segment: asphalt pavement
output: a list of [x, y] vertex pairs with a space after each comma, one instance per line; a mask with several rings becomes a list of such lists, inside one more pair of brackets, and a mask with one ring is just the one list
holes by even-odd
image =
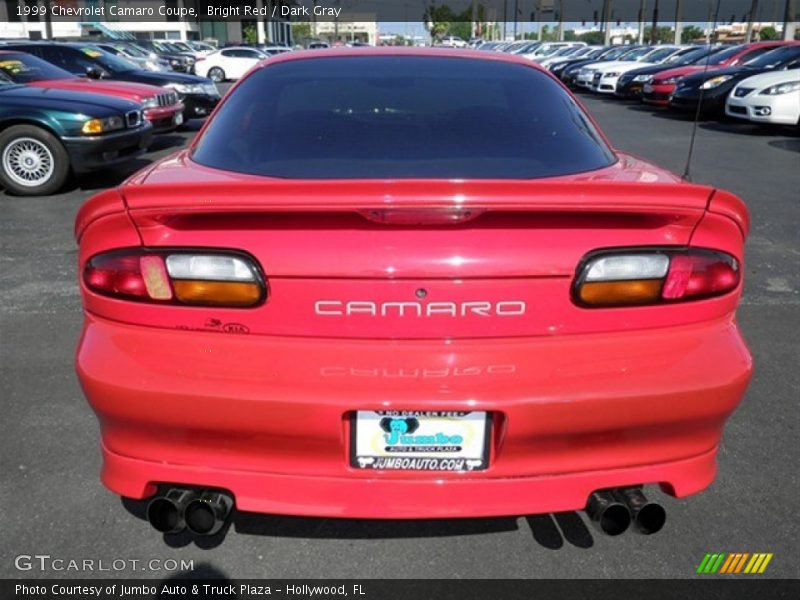
[[[235, 578], [368, 577], [431, 578], [601, 577], [690, 578], [706, 552], [770, 552], [775, 554], [764, 577], [800, 577], [797, 513], [800, 405], [797, 328], [800, 323], [800, 134], [742, 124], [704, 122], [699, 125], [692, 173], [693, 181], [723, 187], [741, 196], [751, 209], [753, 226], [747, 249], [746, 291], [738, 317], [755, 359], [755, 376], [744, 403], [729, 422], [721, 449], [718, 479], [705, 493], [679, 501], [655, 492], [668, 511], [668, 523], [662, 533], [646, 537], [629, 532], [616, 539], [595, 532], [582, 514], [446, 521], [359, 521], [240, 515], [224, 536], [197, 541], [184, 536], [161, 536], [141, 519], [142, 503], [123, 503], [99, 484], [98, 426], [82, 395], [73, 371], [73, 355], [81, 323], [72, 223], [77, 210], [88, 197], [155, 159], [177, 149], [193, 136], [200, 123], [190, 122], [187, 130], [157, 137], [152, 152], [126, 170], [83, 177], [65, 193], [45, 198], [19, 198], [0, 193], [0, 514], [0, 577], [171, 576], [163, 570], [140, 570], [150, 559], [192, 560], [195, 573]], [[584, 95], [583, 100], [616, 147], [682, 173], [691, 131], [691, 121], [637, 105]], [[16, 568], [30, 563], [19, 555], [49, 555], [52, 559], [126, 561], [123, 570], [84, 572]]]

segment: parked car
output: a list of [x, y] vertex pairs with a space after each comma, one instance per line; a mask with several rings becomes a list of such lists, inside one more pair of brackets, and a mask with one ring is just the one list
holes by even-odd
[[682, 77], [701, 72], [711, 72], [723, 68], [742, 64], [782, 45], [784, 42], [770, 41], [730, 46], [719, 50], [706, 60], [701, 63], [679, 67], [663, 71], [654, 76], [652, 81], [643, 86], [642, 100], [646, 103], [659, 106], [668, 106], [670, 97], [676, 88], [677, 83]]
[[106, 52], [123, 58], [133, 63], [141, 69], [146, 70], [160, 72], [166, 72], [171, 70], [170, 64], [165, 59], [152, 55], [144, 50], [132, 44], [124, 44], [116, 42], [95, 42], [92, 45]]
[[651, 484], [683, 499], [712, 484], [724, 424], [743, 398], [753, 365], [734, 316], [741, 296], [748, 214], [744, 203], [729, 192], [697, 184], [612, 148], [579, 103], [552, 77], [523, 57], [466, 50], [361, 49], [286, 54], [260, 64], [238, 83], [190, 146], [85, 203], [76, 218], [84, 323], [76, 355], [77, 376], [100, 425], [104, 484], [119, 496], [148, 501], [146, 513], [158, 532], [210, 535], [222, 530], [232, 510], [342, 518], [440, 518], [506, 516], [583, 510], [609, 534], [621, 534], [631, 523], [647, 534], [664, 525], [665, 510], [645, 497]]
[[93, 80], [76, 76], [30, 54], [0, 50], [0, 71], [15, 83], [49, 89], [67, 90], [113, 96], [126, 99], [141, 105], [144, 109], [144, 118], [153, 125], [154, 133], [170, 132], [182, 124], [184, 106], [179, 100], [176, 92], [155, 86], [125, 82]]
[[256, 45], [256, 49], [262, 53], [268, 56], [272, 56], [292, 51], [292, 49], [286, 46], [272, 45], [260, 44]]
[[437, 44], [437, 46], [445, 47], [458, 48], [467, 48], [467, 42], [461, 38], [457, 36], [444, 36]]
[[195, 53], [195, 56], [205, 56], [213, 52], [218, 51], [216, 47], [206, 42], [196, 41], [188, 41], [187, 44], [192, 48]]
[[[181, 50], [180, 48], [173, 46], [168, 42], [153, 40], [136, 40], [135, 45], [151, 53], [152, 56], [160, 58], [168, 62], [172, 70], [185, 73], [193, 73], [196, 59], [193, 53]], [[133, 45], [134, 42], [127, 42]]]
[[184, 120], [207, 117], [219, 101], [220, 95], [214, 83], [208, 79], [193, 75], [174, 72], [167, 73], [144, 71], [127, 61], [98, 49], [91, 45], [79, 43], [22, 42], [5, 44], [0, 48], [26, 52], [42, 59], [75, 75], [97, 79], [123, 81], [153, 85], [177, 92], [180, 101], [184, 106]]
[[658, 46], [650, 47], [650, 51], [639, 56], [634, 60], [624, 60], [600, 63], [589, 67], [593, 77], [588, 88], [595, 93], [608, 94], [614, 94], [619, 76], [628, 71], [634, 70], [643, 66], [651, 66], [662, 63], [669, 58], [681, 52], [682, 48], [675, 46]]
[[651, 83], [655, 75], [664, 71], [678, 67], [696, 64], [703, 62], [710, 56], [717, 52], [718, 48], [711, 46], [696, 46], [683, 49], [681, 52], [670, 57], [662, 63], [650, 66], [636, 68], [621, 74], [618, 78], [615, 93], [617, 97], [628, 99], [635, 98], [641, 98], [644, 86]]
[[727, 96], [736, 84], [743, 79], [765, 72], [800, 68], [800, 42], [789, 42], [741, 65], [716, 70], [711, 73], [702, 72], [682, 77], [670, 99], [669, 108], [687, 111], [696, 111], [700, 103], [700, 112], [705, 115], [724, 115]]
[[548, 70], [569, 86], [575, 83], [571, 76], [567, 76], [568, 70], [572, 70], [573, 66], [576, 76], [579, 69], [589, 64], [603, 60], [612, 60], [624, 52], [620, 47], [613, 46], [609, 47], [602, 47], [596, 48], [590, 51], [584, 56], [576, 58], [569, 57], [565, 60], [547, 66]]
[[263, 60], [267, 58], [267, 55], [254, 48], [244, 47], [227, 47], [203, 57], [199, 57], [196, 67], [197, 74], [208, 77], [213, 82], [218, 83], [228, 80], [236, 80], [243, 76], [248, 70]]
[[555, 56], [564, 49], [569, 48], [586, 46], [586, 43], [582, 42], [547, 42], [541, 44], [533, 50], [527, 49], [522, 51], [518, 53], [531, 61], [538, 62], [547, 58]]
[[[595, 65], [603, 62], [618, 61], [624, 60], [631, 56], [630, 60], [647, 53], [646, 46], [614, 46], [610, 47], [602, 54], [596, 58], [571, 62], [562, 71], [560, 77], [565, 84], [573, 88], [581, 88], [590, 85], [589, 69]], [[578, 79], [583, 72], [584, 76], [579, 83]]]
[[774, 71], [748, 77], [737, 84], [727, 98], [726, 105], [726, 114], [731, 117], [750, 120], [755, 123], [789, 125], [800, 125], [800, 69], [794, 68], [786, 71]]
[[0, 69], [0, 185], [13, 194], [24, 196], [49, 195], [59, 190], [71, 174], [78, 174], [108, 167], [131, 160], [144, 152], [152, 141], [152, 126], [143, 118], [141, 106], [125, 99], [104, 95], [20, 85], [8, 77], [5, 69]]
[[553, 55], [537, 61], [542, 67], [550, 70], [551, 66], [559, 63], [582, 58], [586, 58], [598, 54], [603, 47], [599, 46], [571, 46], [560, 50]]

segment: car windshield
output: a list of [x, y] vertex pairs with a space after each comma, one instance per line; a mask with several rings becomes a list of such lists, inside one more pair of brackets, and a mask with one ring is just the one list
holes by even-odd
[[5, 88], [18, 85], [11, 79], [0, 69], [0, 88]]
[[112, 73], [119, 73], [139, 69], [135, 64], [121, 57], [103, 51], [96, 47], [90, 46], [81, 46], [79, 49], [82, 53], [106, 70]]
[[736, 45], [719, 51], [710, 57], [708, 63], [709, 65], [718, 66], [722, 64], [741, 52], [744, 46], [740, 45]]
[[146, 58], [149, 54], [135, 46], [131, 45], [118, 45], [113, 47], [117, 48], [120, 51], [131, 56], [138, 57]]
[[635, 61], [640, 58], [653, 51], [652, 49], [647, 47], [640, 48], [631, 50], [618, 58], [623, 61]]
[[672, 47], [654, 50], [642, 56], [643, 61], [650, 62], [658, 62], [663, 60], [674, 54], [676, 52], [676, 48]]
[[702, 56], [707, 54], [708, 50], [702, 47], [687, 50], [674, 54], [666, 59], [663, 64], [675, 66], [690, 64]]
[[23, 53], [16, 53], [12, 54], [4, 54], [0, 55], [0, 73], [4, 74], [7, 79], [15, 83], [24, 84], [33, 82], [69, 78], [75, 77], [72, 74], [36, 57]]
[[614, 163], [616, 158], [578, 104], [549, 76], [531, 67], [488, 60], [421, 56], [363, 56], [288, 61], [257, 70], [241, 82], [211, 122], [193, 151], [193, 159], [200, 164], [225, 170], [272, 177], [308, 179], [460, 178], [483, 179], [523, 179], [559, 176], [600, 169]]
[[800, 45], [791, 45], [777, 48], [759, 56], [745, 63], [745, 66], [762, 69], [774, 69], [783, 65], [788, 62], [800, 57]]

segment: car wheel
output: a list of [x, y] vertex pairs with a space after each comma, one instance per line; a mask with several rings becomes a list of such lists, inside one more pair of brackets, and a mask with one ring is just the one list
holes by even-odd
[[225, 78], [225, 72], [220, 67], [214, 67], [209, 70], [207, 75], [209, 79], [216, 83], [224, 82]]
[[31, 125], [17, 125], [0, 132], [0, 184], [13, 194], [25, 196], [46, 195], [52, 194], [62, 187], [69, 174], [69, 157], [64, 147], [54, 135], [44, 129]]

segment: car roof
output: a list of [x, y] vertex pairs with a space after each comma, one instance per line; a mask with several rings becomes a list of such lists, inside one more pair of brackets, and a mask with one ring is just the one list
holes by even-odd
[[349, 48], [344, 46], [322, 50], [306, 50], [283, 53], [272, 57], [269, 61], [270, 66], [289, 61], [342, 57], [382, 57], [401, 56], [405, 57], [454, 58], [512, 63], [526, 66], [547, 73], [547, 71], [537, 64], [520, 56], [501, 52], [487, 52], [478, 50], [435, 47], [401, 47], [397, 46], [381, 47], [371, 47]]

